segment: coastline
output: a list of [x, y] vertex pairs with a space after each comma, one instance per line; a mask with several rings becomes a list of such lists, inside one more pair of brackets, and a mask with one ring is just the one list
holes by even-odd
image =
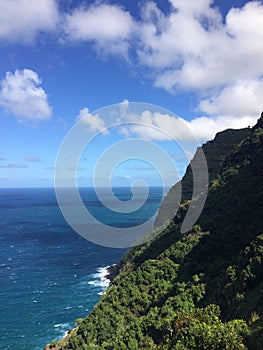
[[106, 269], [106, 275], [105, 273], [104, 278], [110, 281], [111, 283], [113, 280], [117, 275], [119, 271], [119, 264], [112, 264], [114, 265], [107, 266]]
[[[112, 264], [114, 265], [110, 265], [103, 267], [101, 267], [97, 268], [97, 272], [98, 273], [94, 274], [95, 279], [90, 281], [88, 281], [88, 284], [99, 286], [104, 289], [102, 291], [97, 294], [101, 296], [103, 295], [114, 278], [118, 273], [118, 264]], [[65, 332], [63, 336], [59, 339], [54, 341], [56, 342], [53, 346], [53, 342], [51, 340], [51, 343], [45, 345], [43, 350], [54, 350], [57, 348], [57, 344], [63, 344], [64, 341], [68, 339], [71, 333], [77, 331], [79, 326], [77, 326]], [[95, 282], [98, 281], [99, 279], [99, 282]]]

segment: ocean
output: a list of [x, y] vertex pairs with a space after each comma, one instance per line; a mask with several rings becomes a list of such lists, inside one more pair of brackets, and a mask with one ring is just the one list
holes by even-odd
[[[74, 327], [75, 320], [86, 316], [98, 301], [109, 282], [105, 277], [106, 267], [116, 263], [123, 257], [127, 249], [108, 248], [89, 242], [73, 231], [66, 221], [61, 213], [57, 203], [54, 188], [7, 188], [0, 190], [0, 324], [0, 349], [23, 350], [42, 350], [45, 344], [62, 337], [70, 329]], [[126, 227], [130, 220], [131, 225], [138, 224], [151, 217], [160, 205], [162, 198], [162, 188], [150, 188], [148, 199], [142, 209], [129, 216], [107, 215], [107, 224]], [[104, 214], [104, 209], [92, 189], [80, 189], [82, 198], [88, 198], [88, 204], [95, 215], [102, 218]], [[114, 188], [114, 194], [122, 200], [129, 200], [131, 196], [130, 190], [125, 188]]]

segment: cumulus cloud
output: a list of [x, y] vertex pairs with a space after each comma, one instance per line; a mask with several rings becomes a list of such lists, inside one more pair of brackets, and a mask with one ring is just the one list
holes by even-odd
[[167, 14], [162, 13], [154, 3], [147, 3], [142, 11], [142, 20], [140, 26], [140, 40], [141, 44], [137, 52], [140, 64], [149, 69], [155, 85], [172, 93], [180, 91], [194, 91], [203, 96], [198, 105], [198, 110], [212, 118], [202, 116], [186, 124], [199, 139], [205, 140], [214, 136], [216, 132], [228, 128], [239, 128], [254, 124], [260, 112], [263, 108], [262, 98], [263, 52], [261, 48], [263, 44], [263, 2], [255, 1], [248, 2], [241, 8], [231, 8], [224, 19], [220, 14], [219, 9], [214, 6], [214, 0], [198, 0], [194, 1], [170, 0], [172, 7], [171, 11]]
[[[224, 18], [212, 0], [197, 0], [193, 1], [175, 0], [169, 0], [171, 6], [169, 12], [163, 12], [154, 1], [145, 1], [141, 8], [141, 18], [136, 20], [126, 11], [116, 5], [111, 5], [99, 3], [86, 8], [82, 6], [77, 8], [66, 17], [66, 31], [69, 38], [76, 41], [90, 41], [97, 47], [103, 47], [105, 51], [112, 53], [132, 52], [132, 59], [136, 59], [137, 64], [147, 70], [145, 73], [147, 77], [151, 76], [156, 87], [162, 88], [172, 93], [180, 91], [189, 91], [201, 93], [203, 97], [198, 107], [203, 113], [212, 114], [213, 130], [218, 122], [218, 129], [223, 125], [236, 125], [236, 120], [232, 123], [227, 119], [239, 116], [243, 120], [240, 125], [244, 124], [248, 121], [255, 121], [262, 107], [259, 97], [262, 89], [263, 63], [263, 5], [261, 1], [249, 1], [243, 7], [230, 9]], [[126, 114], [127, 100], [122, 103], [122, 109]], [[117, 52], [113, 46], [117, 42]], [[205, 121], [203, 116], [199, 122]], [[131, 40], [135, 35], [137, 40]]]
[[210, 98], [204, 99], [199, 103], [199, 109], [211, 115], [220, 115], [236, 117], [253, 116], [258, 115], [262, 107], [263, 103], [262, 97], [263, 95], [263, 79], [258, 80], [242, 81], [238, 81], [234, 84], [230, 86], [227, 86], [221, 90], [218, 94], [214, 95]]
[[105, 128], [105, 124], [103, 120], [103, 119], [100, 118], [98, 114], [93, 115], [93, 114], [90, 113], [87, 107], [84, 108], [80, 110], [78, 115], [76, 118], [77, 121], [81, 121], [83, 123], [88, 126], [89, 131], [94, 132], [101, 132], [105, 134], [107, 134], [108, 133], [106, 129]]
[[172, 114], [156, 112], [145, 110], [141, 114], [129, 113], [125, 116], [125, 121], [126, 121], [132, 124], [125, 125], [120, 129], [120, 133], [127, 137], [134, 135], [141, 138], [153, 141], [174, 141], [179, 142], [181, 146], [186, 143], [191, 142], [196, 145], [198, 144], [214, 138], [216, 133], [230, 128], [235, 129], [251, 126], [254, 124], [258, 116], [256, 118], [252, 115], [248, 115], [245, 113], [237, 114], [236, 117], [227, 115], [201, 116], [189, 121], [183, 119]]
[[167, 113], [153, 112], [148, 110], [144, 110], [141, 114], [131, 113], [127, 113], [123, 121], [128, 123], [121, 128], [120, 129], [120, 133], [127, 137], [134, 135], [143, 139], [154, 141], [194, 141], [196, 136], [192, 132], [183, 119]]
[[54, 0], [40, 0], [36, 1], [26, 0], [0, 0], [0, 40], [11, 42], [28, 43], [32, 42], [37, 34], [41, 32], [48, 32], [53, 31], [56, 27], [59, 16], [57, 6], [57, 2]]
[[88, 41], [96, 45], [94, 46], [105, 52], [118, 53], [126, 56], [129, 45], [127, 41], [130, 37], [134, 28], [134, 23], [130, 14], [117, 5], [101, 4], [96, 4], [87, 8], [83, 6], [78, 7], [70, 14], [66, 15], [65, 26], [65, 32], [68, 38], [73, 41]]
[[238, 81], [234, 84], [226, 86], [213, 95], [200, 101], [198, 109], [204, 112], [210, 116], [210, 118], [204, 117], [194, 120], [191, 123], [192, 127], [199, 130], [201, 134], [203, 126], [203, 134], [206, 135], [206, 129], [209, 129], [213, 136], [218, 131], [228, 128], [233, 128], [235, 129], [254, 125], [259, 117], [260, 112], [263, 108], [262, 95], [263, 97], [263, 82], [262, 78], [257, 80]]
[[[197, 109], [213, 118], [203, 116], [195, 119], [188, 127], [196, 129], [203, 139], [210, 130], [201, 130], [206, 122], [214, 132], [224, 127], [236, 127], [237, 120], [241, 121], [237, 127], [254, 123], [263, 107], [260, 98], [262, 94], [263, 59], [263, 3], [259, 1], [249, 1], [242, 7], [231, 8], [224, 18], [212, 0], [197, 0], [193, 1], [177, 0], [169, 0], [171, 8], [164, 13], [158, 6], [157, 1], [147, 1], [142, 4], [140, 18], [134, 18], [129, 12], [119, 5], [97, 1], [89, 6], [84, 3], [72, 7], [68, 14], [62, 11], [58, 12], [58, 3], [54, 0], [41, 0], [34, 2], [27, 0], [0, 0], [0, 40], [31, 42], [40, 33], [58, 29], [57, 34], [60, 40], [62, 32], [64, 43], [87, 43], [103, 56], [113, 54], [129, 59], [147, 78], [151, 77], [155, 86], [174, 94], [180, 91], [191, 91], [202, 97]], [[35, 72], [28, 70], [9, 73], [1, 83], [0, 104], [13, 114], [17, 115], [20, 121], [41, 121], [52, 116], [45, 91], [40, 87], [41, 81]], [[87, 124], [94, 132], [103, 129], [104, 125], [98, 115], [92, 116], [84, 109], [79, 114], [87, 114]], [[154, 116], [155, 124], [162, 124], [161, 119], [171, 125], [169, 117], [158, 118]], [[124, 116], [127, 111], [127, 100], [121, 104]], [[17, 83], [30, 88], [23, 90], [17, 88]], [[123, 128], [123, 134], [128, 134], [127, 129]], [[16, 18], [15, 26], [12, 18]]]
[[51, 116], [51, 108], [49, 105], [46, 93], [42, 87], [40, 86], [42, 82], [37, 73], [29, 69], [25, 69], [23, 70], [17, 70], [13, 73], [7, 71], [5, 78], [0, 83], [1, 88], [0, 91], [0, 106], [4, 107], [7, 111], [16, 116], [19, 122], [26, 123], [37, 123], [50, 118]]
[[173, 91], [179, 88], [198, 90], [203, 90], [231, 83], [237, 79], [257, 78], [263, 71], [263, 53], [261, 49], [263, 41], [263, 5], [259, 2], [253, 1], [248, 3], [241, 9], [231, 9], [227, 15], [224, 22], [218, 9], [212, 7], [213, 1], [201, 0], [190, 2], [179, 0], [171, 0], [174, 9], [166, 17], [166, 27], [159, 28], [157, 24], [151, 21], [143, 25], [141, 38], [142, 44], [138, 52], [141, 63], [155, 71], [155, 85]]
[[186, 124], [198, 140], [202, 141], [202, 142], [213, 139], [216, 134], [221, 131], [228, 129], [235, 129], [244, 128], [249, 126], [254, 125], [257, 118], [249, 116], [242, 116], [238, 118], [234, 118], [227, 116], [216, 116], [212, 117], [202, 116], [186, 122]]

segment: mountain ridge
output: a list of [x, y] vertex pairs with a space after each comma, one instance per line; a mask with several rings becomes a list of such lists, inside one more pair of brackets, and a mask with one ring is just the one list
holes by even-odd
[[[191, 182], [185, 176], [182, 181], [183, 199], [174, 218], [161, 233], [151, 241], [131, 249], [114, 270], [118, 273], [92, 312], [65, 338], [46, 347], [46, 349], [109, 349], [118, 350], [129, 349], [133, 350], [140, 349], [214, 350], [218, 349], [235, 350], [262, 350], [263, 338], [263, 271], [262, 267], [263, 257], [263, 186], [262, 182], [263, 170], [263, 113], [254, 128], [233, 132], [224, 132], [205, 146], [210, 178], [207, 200], [203, 210], [195, 225], [185, 233], [181, 233], [180, 228], [190, 204], [192, 195]], [[233, 143], [233, 134], [239, 135]], [[190, 168], [186, 172], [190, 178]]]

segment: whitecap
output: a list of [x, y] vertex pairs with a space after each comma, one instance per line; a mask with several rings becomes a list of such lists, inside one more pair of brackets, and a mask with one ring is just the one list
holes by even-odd
[[38, 294], [38, 293], [42, 294], [43, 292], [43, 290], [41, 290], [35, 289], [37, 290], [33, 290], [33, 294]]
[[101, 267], [97, 269], [97, 273], [93, 274], [92, 276], [94, 279], [88, 282], [89, 285], [93, 285], [95, 287], [99, 287], [103, 289], [104, 290], [107, 288], [110, 283], [110, 281], [107, 277], [108, 273], [108, 268], [111, 266], [107, 266], [105, 267]]
[[56, 324], [55, 323], [54, 328], [58, 328], [62, 326], [64, 324]]
[[62, 334], [62, 338], [64, 338], [68, 335], [68, 331], [66, 331]]
[[88, 284], [91, 285], [96, 285], [96, 282], [94, 281], [88, 281]]
[[65, 331], [66, 328], [67, 330], [70, 326], [70, 324], [68, 323], [58, 323], [60, 324], [56, 324], [55, 323], [54, 328], [61, 328], [61, 330]]
[[54, 327], [57, 331], [58, 333], [58, 338], [63, 338], [68, 335], [68, 330], [73, 327], [68, 323], [58, 323], [60, 324], [55, 324]]

